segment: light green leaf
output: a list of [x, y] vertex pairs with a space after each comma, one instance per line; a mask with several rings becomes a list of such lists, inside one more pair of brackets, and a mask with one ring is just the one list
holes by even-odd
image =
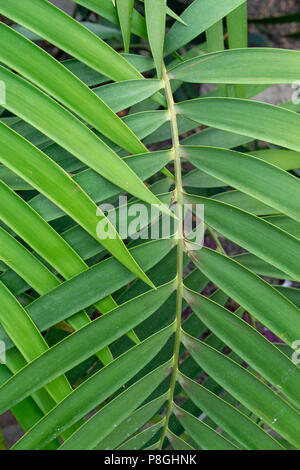
[[170, 79], [177, 79], [194, 83], [211, 83], [250, 84], [254, 83], [259, 84], [285, 84], [295, 82], [299, 76], [300, 72], [300, 52], [292, 50], [265, 48], [247, 48], [243, 49], [231, 49], [224, 51], [215, 52], [196, 58], [186, 61], [170, 70], [169, 75]]
[[30, 3], [26, 2], [26, 4], [17, 0], [10, 0], [9, 3], [4, 0], [0, 0], [0, 12], [5, 16], [24, 26], [67, 52], [72, 56], [83, 62], [97, 71], [109, 77], [114, 80], [125, 80], [138, 78], [142, 78], [138, 71], [122, 57], [102, 40], [61, 10], [57, 8], [52, 4], [43, 0], [30, 0]]
[[[27, 40], [7, 26], [2, 23], [0, 25], [0, 40], [8, 46], [1, 49], [0, 56], [1, 61], [23, 75], [65, 105], [100, 132], [132, 153], [140, 153], [145, 151], [145, 147], [127, 127], [124, 122], [109, 109], [109, 107], [71, 73], [51, 56], [31, 42]], [[15, 50], [22, 50], [24, 55], [26, 55], [26, 60], [15, 54]], [[134, 85], [137, 89], [138, 84]], [[145, 80], [139, 80], [141, 83]]]
[[300, 256], [300, 242], [295, 238], [284, 231], [251, 214], [234, 207], [208, 198], [186, 195], [187, 202], [193, 204], [204, 204], [205, 218], [206, 223], [220, 233], [240, 246], [253, 253], [279, 269], [287, 273], [296, 280], [300, 280], [300, 273], [299, 264], [297, 261]]
[[[227, 15], [226, 21], [228, 37], [228, 44], [230, 49], [244, 48], [248, 47], [248, 38], [247, 7], [247, 1], [246, 1], [236, 9], [231, 12]], [[246, 93], [247, 87], [241, 85], [237, 85], [233, 87], [233, 93], [232, 95], [237, 97], [246, 98]]]
[[293, 220], [288, 217], [281, 215], [275, 215], [273, 216], [269, 216], [265, 217], [265, 220], [274, 225], [282, 229], [291, 234], [295, 237], [299, 239], [300, 239], [300, 224], [297, 222]]
[[224, 0], [220, 3], [217, 3], [213, 0], [195, 0], [192, 4], [188, 6], [181, 16], [182, 20], [187, 23], [187, 27], [178, 22], [173, 25], [167, 35], [166, 40], [166, 49], [168, 53], [170, 53], [180, 48], [202, 33], [219, 20], [225, 17], [229, 13], [243, 3], [246, 0]]
[[247, 12], [247, 1], [244, 1], [239, 7], [232, 11], [228, 14], [226, 19], [228, 34], [228, 38], [229, 48], [233, 49], [242, 47], [243, 48], [248, 46], [248, 35]]
[[193, 170], [189, 172], [183, 178], [183, 186], [185, 187], [202, 188], [210, 188], [223, 187], [227, 184], [222, 181], [218, 179], [213, 177], [202, 171], [198, 170]]
[[160, 79], [162, 76], [162, 65], [164, 45], [165, 32], [166, 12], [166, 0], [145, 0], [145, 8], [146, 20], [148, 36], [157, 72], [157, 75]]
[[252, 213], [256, 215], [261, 215], [278, 214], [279, 210], [277, 210], [263, 203], [259, 200], [242, 192], [235, 190], [231, 190], [229, 191], [223, 192], [213, 196], [213, 199], [218, 200], [222, 202], [227, 203], [246, 211]]
[[[127, 191], [130, 187], [138, 198], [154, 204], [158, 203], [164, 211], [168, 211], [163, 205], [162, 207], [157, 199], [118, 156], [90, 130], [70, 113], [37, 89], [14, 74], [3, 68], [0, 68], [0, 79], [4, 80], [6, 84], [6, 108], [17, 114], [24, 119], [42, 131], [64, 148], [97, 172], [109, 180], [118, 185]], [[75, 134], [77, 139], [73, 140]], [[97, 157], [101, 154], [101, 158]]]
[[[109, 21], [115, 24], [119, 24], [119, 19], [116, 8], [114, 6], [111, 0], [101, 0], [101, 2], [98, 0], [71, 0], [74, 2], [83, 6], [92, 11], [93, 11]], [[131, 28], [133, 33], [143, 38], [147, 39], [146, 23], [144, 17], [141, 15], [134, 9], [132, 15], [132, 23]]]
[[[46, 157], [43, 153], [13, 132], [7, 127], [0, 124], [0, 137], [3, 136], [4, 143], [0, 160], [10, 167], [14, 171], [25, 178], [30, 184], [40, 191], [73, 218], [88, 231], [88, 233], [97, 239], [96, 227], [99, 221], [104, 219], [104, 214], [88, 197], [74, 181], [58, 166], [53, 163], [51, 159]], [[116, 258], [139, 276], [143, 277], [146, 282], [149, 282], [145, 276], [129, 253], [120, 237], [111, 223], [109, 221], [108, 225], [114, 237], [99, 240]]]
[[134, 0], [116, 0], [116, 5], [123, 37], [124, 47], [125, 52], [129, 52], [130, 44], [131, 24], [134, 4]]
[[292, 279], [289, 275], [280, 270], [259, 258], [251, 253], [245, 253], [238, 255], [234, 256], [233, 259], [253, 272], [260, 275], [269, 277], [273, 278]]
[[219, 98], [200, 98], [188, 101], [182, 102], [176, 105], [177, 112], [184, 115], [197, 122], [215, 127], [238, 134], [246, 135], [254, 139], [262, 140], [297, 151], [300, 151], [300, 145], [297, 137], [300, 127], [300, 116], [296, 113], [277, 106], [255, 101], [227, 98]]
[[282, 149], [265, 149], [263, 150], [251, 151], [251, 155], [277, 166], [282, 169], [287, 170], [292, 170], [300, 167], [300, 153], [288, 150]]
[[[149, 79], [147, 80], [129, 80], [106, 85], [95, 88], [93, 90], [103, 101], [107, 103], [114, 112], [118, 112], [127, 108], [151, 96], [161, 88], [163, 87], [162, 81], [155, 79]], [[134, 153], [141, 153], [145, 151], [145, 148], [139, 152]], [[126, 123], [126, 120], [122, 121]], [[114, 140], [117, 141], [116, 137]]]
[[10, 267], [32, 286], [37, 292], [44, 293], [51, 290], [59, 284], [59, 281], [51, 271], [43, 264], [28, 250], [4, 229], [0, 226], [0, 258], [5, 259], [6, 264]]
[[188, 26], [186, 22], [182, 20], [182, 18], [176, 14], [173, 10], [171, 10], [167, 5], [166, 10], [167, 15], [171, 17], [182, 24], [186, 26]]
[[[278, 213], [283, 213], [299, 222], [300, 218], [299, 210], [300, 204], [300, 183], [299, 179], [271, 164], [250, 155], [223, 149], [219, 149], [211, 147], [182, 147], [182, 152], [185, 158], [201, 170], [231, 186], [251, 196], [260, 202], [276, 209]], [[281, 190], [278, 191], [279, 186]]]
[[[88, 29], [101, 38], [104, 39], [114, 38], [120, 36], [121, 34], [120, 30], [114, 27], [107, 26], [105, 25], [87, 21], [78, 21], [81, 23]], [[13, 29], [32, 41], [41, 41], [42, 39], [40, 36], [32, 32], [26, 28], [19, 25], [13, 25], [12, 27]]]
[[[240, 135], [214, 128], [206, 128], [193, 134], [192, 134], [181, 141], [181, 145], [196, 145], [217, 147], [228, 148], [234, 148], [251, 142], [252, 138], [246, 136]], [[179, 119], [183, 117], [182, 116], [178, 116]]]
[[[6, 287], [0, 282], [0, 295], [1, 303], [0, 320], [3, 327], [24, 357], [28, 362], [34, 359], [49, 348], [47, 344], [42, 336], [26, 312]], [[71, 392], [71, 387], [65, 377], [59, 377], [53, 382], [45, 386], [55, 401], [58, 402]]]

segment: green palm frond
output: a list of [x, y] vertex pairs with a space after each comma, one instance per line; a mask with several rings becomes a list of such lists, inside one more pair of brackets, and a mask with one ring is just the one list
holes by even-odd
[[[0, 344], [5, 346], [5, 357], [0, 355], [0, 415], [10, 409], [25, 433], [11, 448], [17, 450], [108, 450], [278, 450], [300, 448], [300, 355], [297, 348], [300, 343], [300, 214], [300, 130], [299, 103], [294, 101], [276, 106], [251, 99], [274, 84], [296, 84], [300, 74], [300, 51], [247, 47], [247, 2], [243, 0], [193, 0], [182, 13], [165, 0], [73, 0], [75, 6], [86, 8], [88, 21], [72, 18], [46, 0], [0, 0], [0, 14], [11, 22], [0, 23], [0, 100]], [[192, 242], [199, 205], [203, 208], [204, 243]], [[189, 234], [185, 229], [185, 206], [195, 211]], [[199, 97], [201, 84], [215, 84], [217, 88]], [[0, 450], [5, 449], [5, 431], [0, 433]], [[165, 220], [170, 221], [170, 233], [165, 232]]]

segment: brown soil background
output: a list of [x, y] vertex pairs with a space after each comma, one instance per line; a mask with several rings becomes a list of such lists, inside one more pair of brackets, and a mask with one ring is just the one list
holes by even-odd
[[[273, 16], [282, 16], [300, 12], [300, 0], [248, 0], [248, 14], [249, 18], [263, 18]], [[264, 32], [270, 39], [274, 47], [290, 48], [300, 50], [300, 37], [296, 39], [292, 38], [284, 37], [286, 35], [300, 32], [300, 22], [296, 23], [269, 25], [261, 25], [259, 26], [250, 24], [249, 29], [250, 32]]]

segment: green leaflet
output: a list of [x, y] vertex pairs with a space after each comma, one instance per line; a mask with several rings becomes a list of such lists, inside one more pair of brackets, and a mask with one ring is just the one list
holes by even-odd
[[22, 178], [20, 178], [9, 169], [1, 165], [0, 168], [0, 177], [3, 182], [12, 189], [17, 190], [30, 190], [32, 189], [29, 184], [25, 182]]
[[118, 450], [138, 450], [142, 448], [144, 446], [156, 435], [163, 425], [164, 421], [162, 418], [160, 421], [152, 426], [151, 426], [137, 434], [119, 447]]
[[[74, 175], [73, 180], [92, 198], [94, 202], [99, 203], [104, 201], [109, 198], [124, 193], [121, 189], [94, 172], [93, 170], [87, 169]], [[158, 151], [135, 156], [125, 157], [124, 160], [143, 180], [154, 174], [165, 166], [169, 162], [171, 155], [171, 151]], [[63, 211], [43, 195], [39, 194], [29, 201], [29, 205], [47, 221], [53, 220], [64, 216], [66, 214]], [[78, 226], [73, 229], [75, 230], [79, 228]]]
[[96, 70], [115, 80], [124, 80], [138, 78], [142, 78], [135, 68], [103, 41], [62, 11], [57, 8], [52, 4], [43, 0], [30, 0], [29, 4], [20, 3], [18, 0], [12, 0], [8, 3], [4, 0], [0, 0], [0, 12], [4, 15], [16, 21], [64, 50], [74, 57], [82, 61]]
[[[88, 29], [98, 36], [102, 39], [107, 39], [122, 35], [121, 34], [120, 30], [116, 28], [103, 25], [87, 21], [78, 21], [81, 23]], [[22, 26], [18, 25], [13, 25], [13, 29], [32, 41], [39, 41], [43, 39], [40, 36], [32, 32], [26, 28]]]
[[250, 253], [243, 253], [245, 254], [238, 255], [234, 257], [234, 260], [238, 262], [245, 267], [255, 273], [260, 275], [265, 276], [276, 278], [281, 278], [290, 279], [290, 276], [283, 272], [279, 270], [273, 266]]
[[238, 410], [210, 391], [203, 386], [180, 373], [179, 381], [184, 390], [187, 394], [199, 407], [203, 412], [208, 414], [223, 430], [227, 432], [236, 440], [248, 449], [267, 450], [278, 450], [282, 448], [274, 439], [261, 428]]
[[[47, 355], [40, 356], [39, 359], [23, 369], [1, 388], [1, 393], [3, 397], [2, 405], [2, 410], [11, 406], [19, 402], [21, 396], [29, 395], [43, 384], [75, 366], [98, 350], [103, 348], [125, 334], [129, 329], [126, 324], [126, 316], [129, 315], [129, 321], [135, 326], [156, 311], [167, 299], [174, 289], [174, 282], [172, 282], [156, 290], [146, 294], [118, 307], [97, 320], [92, 322], [51, 348]], [[87, 341], [90, 347], [87, 351], [86, 347]], [[8, 393], [6, 401], [5, 403], [4, 395]], [[140, 310], [144, 302], [144, 311]], [[39, 375], [39, 383], [36, 383], [36, 379]], [[70, 347], [75, 348], [72, 353]], [[51, 361], [51, 367], [47, 362]], [[45, 370], [45, 364], [49, 365]], [[103, 336], [99, 338], [99, 333]]]
[[[167, 374], [171, 361], [169, 361], [148, 374], [130, 387], [108, 404], [75, 432], [60, 448], [61, 450], [82, 449], [92, 449], [116, 427], [121, 422], [144, 401], [161, 382]], [[101, 429], [101, 432], [94, 431]]]
[[[86, 268], [85, 264], [77, 254], [59, 235], [54, 229], [50, 226], [15, 193], [0, 181], [0, 191], [1, 199], [6, 204], [1, 204], [0, 211], [1, 220], [6, 224], [34, 249], [38, 253], [66, 278], [74, 276], [77, 273], [82, 271]], [[19, 217], [13, 217], [14, 213], [18, 213]], [[39, 237], [34, 237], [34, 233], [39, 233]]]
[[[29, 429], [38, 421], [43, 417], [43, 413], [31, 397], [24, 400], [10, 410], [19, 423], [25, 432]], [[0, 382], [1, 384], [7, 380], [12, 375], [6, 366], [2, 364], [0, 367]], [[47, 447], [49, 449], [55, 449], [59, 447], [59, 441], [57, 440]]]
[[299, 168], [300, 164], [300, 153], [288, 150], [280, 149], [267, 149], [263, 150], [251, 151], [251, 155], [277, 166], [282, 169], [286, 170], [290, 170], [294, 169]]
[[188, 60], [181, 64], [170, 70], [169, 75], [170, 79], [179, 79], [187, 82], [202, 83], [218, 83], [265, 84], [292, 83], [296, 81], [300, 73], [300, 55], [299, 51], [281, 49], [263, 48], [234, 49], [206, 54], [200, 57]]
[[[76, 59], [68, 59], [63, 61], [62, 60], [62, 64], [88, 86], [92, 86], [99, 85], [103, 83], [107, 82], [107, 78], [103, 75], [88, 67], [88, 66]], [[151, 70], [154, 66], [152, 58], [139, 55], [135, 54], [128, 54], [122, 53], [121, 55], [127, 59], [139, 72], [145, 72]]]
[[260, 102], [240, 99], [213, 97], [215, 98], [199, 98], [179, 103], [176, 106], [177, 112], [184, 115], [197, 122], [228, 131], [268, 142], [297, 151], [300, 151], [300, 145], [297, 136], [300, 129], [300, 116], [295, 112], [284, 109], [280, 107]]
[[222, 202], [227, 203], [246, 211], [252, 213], [256, 215], [261, 215], [278, 214], [279, 210], [277, 210], [265, 204], [259, 200], [245, 193], [236, 190], [232, 190], [216, 194], [212, 199], [218, 200]]
[[130, 44], [131, 24], [134, 4], [134, 0], [116, 0], [116, 4], [123, 38], [125, 52], [129, 52]]
[[282, 353], [271, 343], [247, 323], [236, 315], [203, 296], [185, 288], [185, 298], [200, 320], [232, 349], [238, 354], [255, 370], [282, 392], [295, 406], [299, 408], [299, 395], [297, 391], [299, 387], [300, 377], [300, 369], [286, 356]]
[[[97, 0], [71, 0], [76, 3], [85, 7], [97, 13], [104, 18], [115, 24], [119, 24], [119, 19], [116, 8], [114, 6], [112, 0], [101, 0], [101, 3]], [[144, 17], [141, 15], [134, 9], [132, 13], [132, 21], [131, 28], [133, 33], [141, 37], [146, 39], [147, 37], [146, 25]]]
[[244, 1], [239, 7], [232, 11], [228, 14], [226, 19], [228, 34], [228, 38], [229, 48], [233, 49], [241, 47], [248, 47], [247, 14], [247, 1]]
[[[86, 270], [87, 266], [84, 262], [72, 248], [59, 236], [55, 230], [44, 221], [35, 211], [30, 208], [25, 201], [12, 191], [0, 181], [0, 193], [5, 204], [2, 204], [0, 212], [1, 219], [27, 242], [34, 247], [34, 249], [60, 273], [67, 279]], [[79, 312], [79, 308], [69, 320], [70, 324], [77, 329], [90, 321], [89, 318], [85, 312]], [[111, 309], [115, 304], [110, 300], [105, 298], [99, 303], [95, 304], [96, 308], [105, 313], [108, 302]], [[49, 286], [43, 286], [43, 293], [49, 292]], [[12, 217], [14, 213], [19, 213], [19, 218]], [[108, 358], [104, 357], [100, 354], [104, 362], [107, 362]], [[35, 237], [35, 233], [39, 233], [39, 237]], [[56, 256], [59, 252], [60, 256]], [[126, 252], [127, 250], [124, 244]]]
[[155, 413], [158, 412], [161, 407], [164, 403], [166, 399], [166, 393], [143, 406], [138, 409], [127, 418], [114, 430], [105, 438], [98, 444], [95, 450], [108, 450], [116, 447], [120, 444], [127, 439], [128, 435], [137, 431], [148, 421], [152, 418]]
[[188, 413], [178, 406], [174, 406], [174, 413], [177, 418], [189, 433], [195, 442], [199, 445], [199, 449], [206, 450], [237, 450], [238, 448], [225, 438], [200, 420]]
[[289, 233], [290, 233], [295, 237], [299, 239], [300, 237], [300, 224], [298, 223], [286, 216], [280, 215], [275, 215], [273, 216], [269, 216], [265, 217], [265, 220], [274, 225], [284, 230]]
[[[206, 33], [207, 53], [211, 52], [223, 50], [225, 46], [224, 41], [224, 35], [223, 20], [220, 20], [207, 29]], [[228, 89], [226, 85], [218, 85], [218, 91], [221, 96], [228, 96]]]
[[300, 270], [297, 260], [300, 255], [300, 243], [297, 239], [275, 226], [251, 214], [234, 207], [208, 198], [186, 195], [187, 202], [194, 204], [204, 204], [205, 218], [205, 222], [216, 230], [247, 250], [253, 253], [279, 269], [288, 273], [294, 279], [300, 279]]
[[[1, 314], [1, 323], [4, 329], [14, 342], [19, 350], [28, 362], [32, 361], [36, 357], [48, 349], [47, 344], [30, 318], [15, 298], [5, 286], [0, 282]], [[70, 393], [71, 389], [70, 385], [64, 377], [59, 377], [53, 382], [48, 384], [46, 388], [52, 396], [56, 402], [61, 401], [64, 397]]]
[[145, 0], [145, 11], [147, 28], [148, 36], [157, 72], [157, 75], [160, 79], [162, 76], [162, 65], [164, 45], [165, 32], [166, 12], [166, 0]]
[[5, 259], [6, 264], [22, 277], [29, 282], [29, 278], [33, 288], [38, 292], [40, 291], [44, 293], [59, 285], [59, 281], [51, 271], [35, 257], [20, 243], [5, 230], [0, 227], [0, 257]]
[[204, 188], [210, 188], [223, 187], [224, 189], [225, 184], [224, 182], [215, 178], [200, 170], [193, 170], [195, 171], [191, 171], [184, 177], [183, 182], [183, 187]]
[[[188, 25], [182, 20], [180, 16], [177, 15], [172, 9], [167, 6], [166, 7], [166, 14], [177, 21], [178, 21], [186, 26]], [[139, 0], [143, 3], [145, 3], [145, 0]]]
[[195, 450], [192, 446], [182, 439], [180, 438], [170, 431], [167, 432], [167, 437], [171, 444], [174, 450]]
[[[252, 314], [285, 342], [290, 345], [300, 337], [299, 310], [296, 306], [272, 287], [253, 273], [228, 257], [210, 249], [204, 247], [199, 251], [190, 251], [189, 253], [192, 260], [200, 270], [220, 288]], [[255, 295], [251, 294], [255, 291]]]
[[[239, 7], [229, 13], [226, 18], [226, 22], [228, 37], [228, 45], [230, 49], [244, 48], [248, 48], [248, 37], [247, 10], [248, 4], [245, 0]], [[246, 99], [247, 87], [240, 85], [236, 85], [233, 89], [233, 96], [244, 98]]]
[[219, 383], [231, 394], [242, 403], [256, 415], [260, 417], [266, 424], [293, 443], [299, 447], [299, 413], [271, 389], [258, 379], [251, 373], [228, 357], [217, 351], [213, 348], [185, 333], [183, 334], [183, 342], [196, 362], [203, 367], [205, 371]]
[[[4, 141], [1, 160], [19, 174], [24, 176], [31, 184], [42, 192], [60, 207], [68, 213], [87, 230], [90, 235], [97, 239], [96, 229], [97, 225], [104, 215], [73, 180], [58, 166], [54, 164], [50, 158], [47, 158], [44, 154], [11, 131], [7, 126], [0, 125], [0, 135]], [[102, 244], [121, 262], [138, 275], [142, 277], [148, 282], [143, 273], [130, 255], [124, 244], [112, 225], [113, 224], [109, 224], [114, 237], [101, 240]]]
[[188, 26], [186, 22], [182, 20], [183, 19], [179, 16], [172, 10], [168, 7], [166, 7], [166, 11], [167, 15], [171, 17], [182, 24], [186, 26]]
[[[144, 151], [145, 147], [127, 127], [123, 121], [111, 111], [108, 106], [70, 72], [58, 62], [44, 51], [23, 37], [7, 26], [1, 23], [0, 28], [0, 40], [8, 46], [1, 49], [0, 56], [1, 61], [20, 73], [64, 104], [84, 120], [113, 141], [115, 141], [122, 147], [133, 153], [139, 153]], [[15, 54], [15, 50], [22, 50], [22, 57]], [[26, 55], [26, 61], [22, 58]]]
[[[297, 221], [300, 221], [299, 211], [300, 197], [300, 183], [298, 179], [275, 166], [250, 155], [223, 149], [204, 147], [182, 147], [183, 156], [193, 164], [210, 175], [219, 179], [241, 191], [257, 199], [261, 203], [268, 205], [287, 215]], [[277, 191], [279, 186], [282, 191]]]
[[[124, 287], [135, 279], [134, 275], [124, 267], [114, 258], [108, 258], [60, 285], [55, 289], [42, 297], [36, 300], [26, 307], [26, 310], [40, 330], [43, 331], [61, 321], [70, 317], [81, 310], [100, 301], [117, 290]], [[174, 242], [168, 239], [162, 239], [146, 243], [131, 249], [132, 254], [137, 261], [142, 267], [143, 270], [147, 271], [166, 256], [172, 247]], [[5, 342], [8, 349], [13, 345], [5, 333], [4, 335], [3, 329], [0, 329], [0, 338]]]
[[[124, 81], [101, 86], [93, 89], [93, 91], [105, 102], [112, 108], [114, 112], [118, 112], [122, 110], [130, 107], [137, 103], [138, 103], [151, 96], [161, 88], [162, 88], [162, 81], [155, 79], [149, 79], [147, 80], [128, 80]], [[132, 153], [143, 153], [146, 149], [141, 143], [140, 150]], [[113, 137], [106, 135], [117, 143], [122, 147], [121, 143], [117, 141], [115, 134], [114, 139], [111, 138]], [[123, 123], [127, 123], [128, 119], [124, 119]], [[101, 119], [103, 120], [103, 114]]]
[[196, 145], [217, 147], [228, 148], [234, 148], [251, 142], [252, 138], [213, 128], [206, 128], [198, 132], [189, 136], [182, 140], [182, 145]]
[[[125, 383], [147, 364], [163, 345], [173, 331], [175, 327], [169, 327], [154, 335], [130, 350], [111, 363], [111, 364], [94, 375], [72, 393], [69, 397], [50, 413], [45, 417], [43, 421], [36, 425], [32, 431], [17, 444], [16, 448], [39, 448], [44, 445], [49, 440], [49, 436], [57, 434], [57, 429], [65, 428], [67, 424], [76, 420], [78, 416], [83, 416], [121, 387]], [[108, 386], [99, 393], [99, 385], [105, 380]]]
[[171, 28], [166, 37], [166, 42], [165, 47], [167, 52], [170, 53], [180, 48], [202, 33], [237, 7], [242, 4], [245, 0], [224, 0], [221, 4], [217, 3], [213, 0], [196, 0], [182, 13], [181, 18], [189, 26], [185, 26], [177, 21]]
[[[33, 86], [17, 77], [16, 75], [1, 67], [0, 74], [0, 79], [4, 80], [6, 84], [6, 107], [39, 128], [51, 138], [86, 164], [106, 178], [126, 190], [130, 187], [134, 192], [135, 196], [150, 203], [156, 204], [157, 200], [146, 187], [117, 155], [92, 132], [71, 114]], [[74, 141], [73, 135], [78, 139]], [[96, 157], [101, 154], [101, 159]], [[43, 118], [46, 114], [48, 119]], [[168, 210], [161, 206], [164, 211]], [[22, 95], [22, 101], [19, 100]]]
[[[223, 21], [220, 20], [209, 28], [206, 32], [207, 47], [207, 51], [210, 52], [219, 51], [224, 49], [223, 30]], [[170, 78], [174, 78], [172, 71], [174, 69], [170, 69], [170, 71], [168, 74]], [[184, 63], [188, 62], [189, 64], [190, 60], [187, 61], [184, 61]], [[178, 66], [174, 67], [177, 71], [178, 67]]]

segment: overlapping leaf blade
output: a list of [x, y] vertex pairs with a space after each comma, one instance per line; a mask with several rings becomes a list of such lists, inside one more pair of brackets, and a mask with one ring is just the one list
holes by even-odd
[[216, 98], [200, 98], [178, 103], [176, 106], [178, 113], [186, 116], [197, 122], [235, 133], [240, 134], [272, 143], [292, 150], [299, 151], [300, 147], [297, 137], [300, 127], [300, 117], [297, 113], [272, 105], [260, 102], [233, 98]]
[[99, 72], [115, 80], [124, 80], [138, 78], [142, 78], [135, 68], [102, 40], [62, 11], [49, 2], [42, 0], [30, 0], [30, 3], [24, 3], [17, 0], [11, 0], [9, 3], [4, 0], [0, 0], [0, 12], [6, 16], [21, 24], [64, 50], [74, 57], [77, 58]]
[[[144, 146], [126, 126], [124, 122], [110, 110], [108, 106], [100, 99], [67, 69], [44, 51], [17, 33], [7, 26], [1, 23], [0, 28], [0, 39], [7, 44], [7, 47], [2, 49], [0, 56], [2, 62], [11, 67], [37, 85], [41, 87], [55, 98], [68, 107], [96, 129], [121, 146], [133, 153], [140, 153], [145, 150]], [[22, 50], [27, 58], [25, 62], [22, 57], [15, 54], [15, 50]]]
[[300, 55], [298, 51], [281, 49], [263, 48], [235, 49], [206, 54], [198, 58], [190, 59], [170, 70], [169, 75], [171, 79], [181, 79], [188, 82], [203, 83], [230, 83], [234, 84], [239, 83], [244, 84], [259, 83], [263, 84], [294, 83], [299, 75], [300, 71], [299, 59]]
[[[239, 190], [270, 206], [287, 215], [297, 221], [300, 220], [298, 207], [300, 199], [300, 183], [298, 179], [275, 166], [249, 155], [223, 149], [199, 147], [183, 147], [183, 154], [192, 163], [200, 169], [221, 180]], [[277, 191], [279, 186], [282, 191]]]
[[[286, 342], [291, 346], [298, 337], [300, 332], [299, 317], [299, 310], [295, 305], [282, 295], [277, 292], [273, 287], [237, 262], [222, 254], [210, 249], [203, 247], [199, 252], [195, 251], [190, 251], [191, 258], [198, 268], [224, 291], [235, 299], [241, 305]], [[256, 295], [252, 295], [254, 291]]]

